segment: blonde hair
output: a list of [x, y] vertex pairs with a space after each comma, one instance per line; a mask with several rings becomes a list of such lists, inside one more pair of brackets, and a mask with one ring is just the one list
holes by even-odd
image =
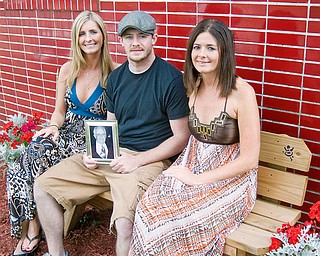
[[71, 33], [71, 50], [70, 54], [71, 58], [71, 71], [69, 76], [67, 79], [67, 84], [70, 88], [74, 81], [79, 74], [81, 68], [87, 64], [84, 58], [83, 53], [79, 45], [79, 36], [80, 30], [82, 26], [86, 21], [91, 20], [95, 22], [98, 26], [103, 36], [103, 43], [101, 51], [100, 65], [102, 70], [101, 86], [105, 88], [108, 76], [109, 76], [110, 72], [114, 69], [112, 59], [109, 52], [107, 31], [102, 19], [99, 15], [93, 12], [89, 11], [82, 11], [76, 18], [73, 23]]

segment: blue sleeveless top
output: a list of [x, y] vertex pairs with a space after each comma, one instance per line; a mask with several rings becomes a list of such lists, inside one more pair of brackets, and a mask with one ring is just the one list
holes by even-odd
[[76, 78], [71, 89], [70, 98], [72, 104], [69, 109], [73, 114], [100, 119], [102, 119], [106, 118], [106, 115], [101, 113], [101, 109], [93, 109], [93, 106], [101, 106], [106, 104], [105, 102], [101, 102], [106, 100], [105, 96], [101, 97], [103, 95], [105, 95], [105, 89], [100, 86], [100, 82], [94, 91], [88, 99], [83, 103], [80, 102], [76, 93]]

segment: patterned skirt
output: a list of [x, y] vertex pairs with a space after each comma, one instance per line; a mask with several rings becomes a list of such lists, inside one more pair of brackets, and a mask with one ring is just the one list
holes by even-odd
[[21, 239], [22, 222], [34, 219], [36, 212], [36, 205], [34, 200], [33, 189], [34, 180], [49, 168], [58, 163], [63, 159], [80, 152], [84, 152], [86, 148], [85, 140], [84, 123], [85, 117], [78, 115], [74, 115], [68, 112], [67, 121], [59, 131], [59, 137], [57, 142], [53, 142], [50, 138], [39, 137], [30, 143], [25, 151], [15, 162], [13, 168], [8, 170], [7, 175], [7, 190], [9, 213], [11, 228], [10, 232], [12, 236]]
[[[223, 255], [224, 246], [226, 237], [236, 230], [253, 208], [256, 199], [257, 179], [257, 169], [253, 169], [235, 177], [213, 183], [191, 186], [183, 183], [175, 178], [160, 175], [148, 189], [138, 204], [134, 224], [133, 236], [130, 248], [130, 255], [166, 255], [170, 256], [179, 255]], [[173, 165], [181, 165], [186, 166], [196, 174], [215, 169], [232, 161], [239, 155], [239, 144], [227, 145], [219, 145], [203, 143], [191, 136], [187, 147]]]

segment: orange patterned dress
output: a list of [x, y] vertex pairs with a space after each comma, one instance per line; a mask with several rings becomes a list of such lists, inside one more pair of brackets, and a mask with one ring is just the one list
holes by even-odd
[[[144, 195], [138, 205], [134, 223], [133, 235], [130, 248], [130, 255], [155, 255], [159, 256], [164, 255], [172, 256], [177, 255], [223, 255], [225, 240], [233, 231], [237, 229], [246, 216], [252, 211], [255, 202], [257, 186], [257, 168], [234, 177], [214, 183], [191, 186], [183, 183], [175, 178], [160, 175], [149, 188]], [[181, 165], [186, 166], [196, 174], [215, 169], [232, 161], [239, 155], [240, 147], [239, 143], [223, 145], [204, 143], [191, 136], [188, 145], [173, 165]]]

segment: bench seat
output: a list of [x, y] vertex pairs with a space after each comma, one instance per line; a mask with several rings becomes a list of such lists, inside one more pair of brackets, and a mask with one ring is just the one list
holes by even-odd
[[[297, 138], [282, 134], [278, 134], [266, 132], [261, 132], [261, 147], [260, 151], [258, 177], [258, 198], [253, 210], [237, 230], [232, 233], [226, 240], [225, 251], [225, 255], [235, 256], [252, 255], [264, 255], [269, 251], [269, 247], [271, 243], [270, 236], [284, 223], [289, 223], [293, 225], [301, 218], [301, 211], [289, 205], [302, 206], [305, 196], [308, 179], [306, 175], [301, 174], [301, 172], [308, 172], [310, 165], [312, 154], [302, 139]], [[84, 210], [85, 204], [74, 207], [72, 211], [65, 211], [65, 225], [64, 234], [67, 235], [70, 230], [75, 226], [82, 215]], [[108, 209], [112, 208], [112, 196], [111, 191], [106, 191], [87, 202], [98, 209]], [[287, 168], [294, 170], [289, 172]]]

